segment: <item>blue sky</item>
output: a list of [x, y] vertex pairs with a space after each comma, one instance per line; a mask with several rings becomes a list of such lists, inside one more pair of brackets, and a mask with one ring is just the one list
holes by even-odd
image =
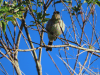
[[[35, 62], [31, 54], [31, 52], [19, 52], [18, 55], [18, 60], [21, 71], [26, 75], [38, 75], [37, 73], [36, 66]], [[43, 48], [42, 53], [42, 57], [41, 61], [42, 67], [42, 71], [43, 75], [60, 75], [60, 74], [50, 58], [45, 49], [46, 48]], [[65, 74], [69, 75], [69, 73], [62, 61], [56, 56], [58, 55], [59, 57], [59, 51], [57, 50], [62, 49], [64, 48], [52, 48], [54, 49], [50, 52], [49, 52], [50, 54], [53, 58], [55, 62], [60, 70], [62, 74], [63, 75], [67, 75]], [[61, 10], [65, 9], [63, 5], [60, 3], [61, 4], [56, 4], [56, 10], [59, 11], [62, 16], [62, 19], [67, 27], [66, 29], [65, 27], [65, 32], [63, 33], [66, 33], [68, 27], [71, 26], [71, 21], [68, 11], [63, 11]], [[70, 66], [73, 68], [74, 68], [74, 65], [76, 60], [75, 60], [77, 52], [77, 49], [72, 48], [68, 48], [70, 49], [65, 51], [71, 55], [68, 55], [69, 61]], [[4, 58], [0, 59], [0, 61], [8, 73], [9, 75], [13, 75], [13, 67], [9, 60], [5, 59], [7, 58]], [[29, 29], [29, 31], [31, 38], [33, 42], [40, 43], [39, 33], [36, 31]], [[95, 9], [96, 11], [97, 16], [96, 27], [95, 29], [98, 34], [99, 37], [100, 33], [100, 31], [99, 27], [100, 28], [99, 24], [100, 16], [99, 11], [100, 13], [100, 7], [96, 5]], [[92, 31], [91, 32], [92, 28], [89, 22], [86, 25], [85, 29], [85, 33], [88, 35], [89, 41], [90, 43], [91, 39]], [[26, 45], [25, 41], [21, 35], [21, 39], [19, 49], [28, 49], [27, 45]], [[82, 53], [79, 57], [79, 63], [80, 61], [82, 65], [85, 60], [87, 53], [88, 52], [86, 52]], [[53, 7], [52, 6], [51, 4], [50, 6], [47, 10], [47, 14], [48, 13], [51, 15], [47, 16], [47, 18], [51, 18], [54, 11]], [[26, 21], [26, 25], [28, 25], [33, 24], [29, 22], [35, 20], [28, 14], [27, 13]], [[91, 65], [90, 68], [92, 67], [99, 68], [100, 66], [99, 61], [100, 63], [100, 59], [99, 59]], [[47, 33], [44, 32], [44, 37], [43, 39], [46, 45], [47, 45], [49, 40], [48, 41]], [[58, 38], [57, 40], [53, 42], [53, 45], [61, 45], [62, 43]], [[78, 24], [76, 20], [75, 23], [75, 24], [77, 27], [79, 34], [81, 34], [81, 29], [80, 29]], [[15, 27], [13, 27], [11, 22], [9, 22], [8, 25], [9, 25], [12, 32], [13, 32], [14, 28]], [[70, 32], [73, 30], [71, 29], [70, 28], [68, 33], [67, 31], [66, 39], [68, 39], [69, 33]], [[60, 51], [63, 58], [65, 58], [65, 54], [63, 50]], [[84, 4], [83, 7], [84, 11], [86, 11], [87, 4]], [[92, 56], [91, 61], [92, 61], [96, 58], [98, 57], [93, 55]], [[18, 26], [16, 29], [16, 37], [17, 39], [18, 31]], [[9, 36], [8, 29], [6, 31], [8, 36], [11, 41], [11, 36]], [[81, 16], [79, 15], [78, 17], [81, 23], [82, 19], [81, 21]], [[39, 55], [39, 50], [36, 50], [37, 56]], [[34, 44], [34, 47], [39, 47], [39, 45]], [[89, 17], [91, 18], [89, 18], [92, 23], [92, 16]], [[79, 71], [78, 67], [76, 70], [77, 74]], [[17, 19], [19, 23], [20, 26], [21, 22], [21, 21]], [[3, 75], [2, 71], [0, 71], [0, 75]], [[23, 28], [23, 32], [25, 35], [26, 36], [24, 29]], [[70, 37], [69, 40], [73, 41], [72, 37], [71, 39]], [[88, 61], [86, 65], [87, 66], [88, 66], [89, 60]], [[94, 72], [98, 72], [97, 70], [93, 70]], [[80, 39], [77, 38], [78, 42], [79, 42]], [[96, 47], [98, 47], [97, 43], [95, 46]], [[73, 7], [75, 4], [77, 3], [73, 3]], [[82, 38], [86, 39], [85, 36]], [[15, 75], [16, 75], [16, 73], [14, 70]], [[71, 33], [72, 35], [73, 37], [73, 33]], [[0, 50], [3, 51], [4, 53], [4, 50]], [[72, 55], [73, 57], [69, 56]], [[35, 9], [34, 6], [33, 9]], [[40, 11], [40, 9], [37, 10]], [[62, 34], [61, 37], [63, 37]], [[67, 60], [65, 59], [64, 59], [65, 61]], [[76, 66], [79, 67], [79, 65]], [[91, 56], [90, 54], [89, 57]], [[1, 69], [1, 65], [0, 67]], [[45, 25], [46, 27], [46, 24]]]

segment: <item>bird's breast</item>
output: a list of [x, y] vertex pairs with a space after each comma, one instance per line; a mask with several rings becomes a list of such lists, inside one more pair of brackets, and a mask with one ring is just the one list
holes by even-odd
[[53, 20], [49, 20], [49, 21], [46, 28], [48, 30], [48, 34], [49, 33], [53, 34], [57, 36], [61, 35], [65, 28], [65, 25], [62, 20], [57, 21]]

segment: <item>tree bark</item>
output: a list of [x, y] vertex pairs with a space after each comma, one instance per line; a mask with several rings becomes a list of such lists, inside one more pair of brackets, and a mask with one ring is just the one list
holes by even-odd
[[14, 63], [15, 63], [14, 68], [16, 71], [17, 75], [22, 75], [19, 65], [17, 60], [15, 60]]

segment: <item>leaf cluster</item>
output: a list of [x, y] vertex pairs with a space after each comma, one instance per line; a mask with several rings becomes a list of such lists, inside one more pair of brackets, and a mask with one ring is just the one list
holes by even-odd
[[100, 8], [100, 1], [96, 0], [84, 0], [84, 3], [88, 3], [89, 6], [91, 3], [98, 5]]
[[[18, 4], [14, 1], [11, 5], [10, 3], [5, 1], [4, 2], [2, 1], [4, 0], [0, 1], [0, 24], [1, 22], [0, 28], [1, 26], [4, 33], [6, 29], [7, 22], [11, 21], [13, 24], [14, 25], [16, 25], [16, 19], [14, 18], [18, 18], [21, 19], [23, 15], [23, 14], [25, 11], [24, 5], [23, 7], [21, 4]], [[2, 6], [2, 4], [3, 4], [3, 5]]]

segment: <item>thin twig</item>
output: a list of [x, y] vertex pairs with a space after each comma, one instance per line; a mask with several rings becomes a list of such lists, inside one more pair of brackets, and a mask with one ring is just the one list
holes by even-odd
[[57, 55], [59, 59], [60, 58], [63, 62], [64, 63], [73, 71], [74, 74], [75, 72], [75, 75], [78, 75], [67, 63], [61, 58]]
[[5, 72], [6, 74], [7, 75], [9, 74], [7, 72], [1, 63], [0, 61], [0, 64]]
[[47, 50], [47, 52], [48, 54], [54, 64], [58, 71], [59, 71], [60, 75], [62, 75], [62, 74], [55, 62], [51, 56]]

